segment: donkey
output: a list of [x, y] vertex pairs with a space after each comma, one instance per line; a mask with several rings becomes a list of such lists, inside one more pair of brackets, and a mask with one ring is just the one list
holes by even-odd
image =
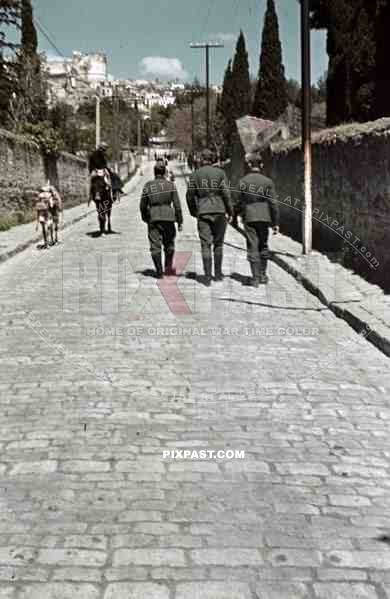
[[[111, 225], [111, 213], [113, 201], [111, 186], [107, 183], [106, 171], [97, 171], [96, 175], [92, 177], [91, 184], [91, 196], [95, 203], [97, 210], [100, 234], [101, 235], [112, 232]], [[106, 229], [106, 222], [107, 224], [107, 232]]]

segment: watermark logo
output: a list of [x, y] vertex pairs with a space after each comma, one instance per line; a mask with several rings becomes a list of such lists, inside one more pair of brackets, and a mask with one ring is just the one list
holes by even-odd
[[158, 286], [173, 315], [188, 315], [192, 313], [180, 290], [177, 285], [179, 279], [192, 255], [192, 252], [175, 252], [175, 265], [176, 275], [169, 277], [164, 277], [158, 281]]
[[170, 450], [163, 450], [163, 459], [176, 459], [203, 460], [207, 459], [212, 460], [221, 459], [219, 460], [245, 459], [245, 451], [243, 450], [195, 450], [179, 450], [174, 449]]

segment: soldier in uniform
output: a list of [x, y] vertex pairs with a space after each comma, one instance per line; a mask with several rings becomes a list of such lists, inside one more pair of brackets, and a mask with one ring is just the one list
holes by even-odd
[[268, 282], [267, 272], [267, 262], [269, 257], [268, 240], [270, 227], [272, 226], [274, 235], [279, 233], [279, 211], [276, 199], [275, 188], [273, 181], [262, 174], [263, 165], [260, 156], [251, 154], [245, 158], [250, 172], [240, 180], [235, 196], [235, 209], [236, 215], [241, 217], [245, 228], [247, 243], [247, 254], [252, 273], [252, 286], [257, 287]]
[[209, 150], [204, 150], [201, 157], [202, 166], [190, 178], [187, 193], [187, 203], [191, 215], [198, 219], [198, 230], [201, 243], [201, 247], [206, 286], [210, 286], [212, 278], [212, 245], [214, 252], [214, 272], [216, 281], [223, 281], [222, 265], [223, 259], [223, 246], [227, 223], [233, 216], [233, 208], [227, 180], [223, 170], [213, 166], [213, 153]]
[[165, 275], [176, 275], [173, 265], [173, 261], [175, 249], [175, 241], [176, 233], [175, 222], [177, 222], [179, 231], [182, 231], [183, 220], [180, 200], [175, 185], [170, 181], [165, 178], [166, 170], [164, 163], [157, 162], [154, 168], [155, 179], [146, 183], [142, 193], [140, 208], [142, 220], [148, 225], [148, 234], [151, 254], [156, 270], [156, 274], [158, 278], [162, 278], [163, 272], [161, 250], [163, 244], [165, 256]]

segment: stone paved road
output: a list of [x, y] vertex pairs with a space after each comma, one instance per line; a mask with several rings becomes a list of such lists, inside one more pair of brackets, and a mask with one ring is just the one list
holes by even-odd
[[[276, 265], [271, 265], [270, 287], [254, 290], [242, 285], [248, 272], [242, 237], [232, 229], [227, 237], [225, 270], [231, 277], [207, 290], [191, 273], [202, 270], [194, 222], [188, 215], [178, 244], [179, 260], [188, 263], [178, 285], [191, 313], [174, 315], [152, 277], [145, 228], [138, 215], [139, 187], [115, 209], [113, 220], [117, 235], [94, 239], [95, 218], [89, 218], [67, 233], [65, 244], [46, 252], [29, 249], [1, 266], [0, 439], [0, 599], [390, 599], [390, 519], [389, 360], [335, 316]], [[244, 450], [245, 459], [164, 459], [163, 451]], [[171, 280], [164, 290], [175, 313], [182, 307]], [[183, 196], [184, 180], [178, 177], [178, 185]]]

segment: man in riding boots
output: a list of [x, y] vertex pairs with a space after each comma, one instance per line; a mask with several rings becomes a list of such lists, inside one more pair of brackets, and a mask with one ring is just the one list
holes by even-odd
[[203, 150], [201, 157], [202, 166], [190, 177], [187, 192], [187, 202], [190, 214], [198, 220], [198, 230], [201, 243], [201, 247], [206, 286], [210, 286], [212, 278], [212, 247], [213, 245], [215, 281], [223, 281], [222, 265], [223, 259], [223, 246], [227, 223], [233, 216], [233, 208], [228, 183], [224, 171], [217, 167], [212, 166], [214, 162], [213, 153], [209, 150]]
[[279, 233], [279, 210], [276, 198], [275, 187], [273, 181], [262, 174], [263, 164], [259, 155], [254, 154], [245, 156], [249, 171], [247, 175], [240, 180], [235, 196], [235, 213], [242, 218], [245, 230], [247, 242], [247, 256], [250, 263], [252, 274], [251, 286], [257, 287], [268, 282], [268, 278], [266, 273], [269, 254], [268, 244], [269, 228], [272, 227], [275, 235]]
[[142, 193], [140, 204], [140, 208], [142, 219], [148, 226], [148, 233], [151, 255], [155, 266], [157, 278], [162, 278], [163, 274], [161, 251], [162, 244], [164, 246], [165, 260], [165, 275], [176, 275], [173, 265], [176, 232], [175, 223], [178, 222], [178, 231], [182, 231], [183, 219], [180, 200], [175, 185], [170, 181], [165, 178], [166, 170], [165, 166], [162, 162], [157, 162], [154, 168], [155, 179], [146, 183]]
[[[111, 190], [111, 172], [108, 166], [106, 154], [109, 145], [103, 142], [98, 147], [90, 156], [89, 161], [89, 172], [92, 180], [93, 177], [98, 176], [98, 171], [105, 171], [105, 180], [107, 185]], [[90, 188], [90, 199], [92, 190]]]

